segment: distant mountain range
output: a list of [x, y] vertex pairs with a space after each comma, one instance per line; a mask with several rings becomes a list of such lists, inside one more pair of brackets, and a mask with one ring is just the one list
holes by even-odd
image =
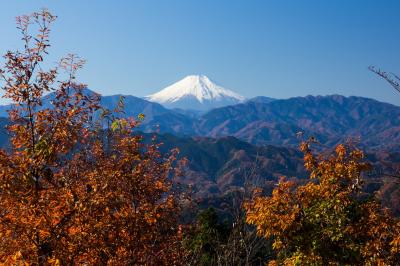
[[[230, 136], [258, 145], [298, 146], [300, 134], [304, 137], [314, 136], [323, 144], [331, 146], [349, 139], [371, 149], [385, 149], [396, 150], [400, 149], [400, 107], [371, 99], [360, 97], [346, 97], [338, 95], [298, 97], [278, 100], [266, 97], [257, 97], [238, 104], [213, 109], [207, 112], [179, 109], [168, 109], [162, 105], [138, 97], [126, 95], [124, 99], [126, 116], [136, 117], [141, 112], [146, 116], [139, 129], [144, 132], [170, 133], [179, 136], [203, 136], [216, 138]], [[112, 110], [117, 104], [121, 95], [114, 95], [101, 97], [101, 105]], [[0, 106], [0, 117], [7, 117], [6, 110], [12, 108], [8, 106]], [[48, 100], [44, 100], [44, 106], [48, 106], [51, 97], [47, 96]]]
[[[399, 198], [397, 185], [389, 179], [382, 179], [381, 172], [396, 172], [396, 164], [400, 163], [400, 107], [371, 99], [360, 97], [346, 97], [338, 95], [297, 97], [288, 99], [274, 99], [262, 96], [238, 102], [239, 103], [212, 109], [208, 111], [177, 108], [169, 109], [162, 105], [134, 96], [124, 95], [125, 116], [137, 117], [141, 112], [146, 116], [138, 130], [147, 134], [156, 132], [159, 140], [164, 143], [161, 151], [166, 152], [172, 148], [177, 147], [181, 150], [180, 157], [188, 157], [189, 163], [184, 176], [176, 180], [185, 185], [193, 185], [196, 197], [205, 198], [220, 195], [243, 186], [247, 179], [251, 179], [267, 189], [272, 189], [280, 176], [301, 178], [307, 175], [303, 167], [302, 154], [298, 151], [299, 137], [315, 136], [322, 145], [329, 148], [350, 138], [369, 152], [368, 159], [377, 165], [377, 177], [368, 178], [366, 191], [378, 191], [386, 205], [400, 215], [400, 206], [396, 203]], [[9, 138], [3, 126], [8, 123], [7, 111], [12, 105], [0, 106], [0, 146], [5, 147]], [[101, 96], [101, 106], [113, 110], [122, 95]], [[53, 96], [49, 94], [43, 101], [44, 107], [49, 107]], [[93, 93], [89, 90], [85, 93]]]
[[[281, 100], [277, 100], [265, 97], [258, 97], [239, 104], [216, 108], [204, 113], [195, 113], [187, 110], [177, 109], [167, 109], [160, 105], [130, 96], [126, 96], [126, 115], [135, 116], [142, 111], [146, 117], [140, 129], [147, 132], [171, 133], [180, 136], [204, 136], [216, 138], [227, 136], [233, 136], [253, 144], [262, 145], [297, 146], [299, 142], [299, 134], [304, 138], [315, 136], [321, 143], [330, 146], [350, 139], [369, 149], [400, 149], [400, 107], [370, 99], [361, 97], [346, 97], [338, 95], [330, 96], [315, 96], [299, 97]], [[107, 105], [116, 100], [117, 96], [108, 96], [103, 98], [103, 102]]]
[[231, 135], [255, 144], [292, 145], [298, 143], [295, 133], [302, 132], [305, 137], [314, 136], [322, 143], [330, 146], [351, 138], [371, 148], [385, 148], [400, 145], [400, 107], [366, 98], [358, 97], [346, 97], [338, 95], [330, 96], [315, 96], [299, 97], [262, 103], [250, 101], [246, 103], [212, 110], [199, 118], [196, 122], [197, 133], [208, 136], [217, 137]]
[[344, 97], [339, 95], [298, 97], [284, 100], [279, 100], [263, 96], [256, 97], [248, 100], [236, 93], [213, 83], [208, 77], [201, 75], [192, 75], [185, 78], [153, 95], [146, 97], [148, 101], [159, 103], [168, 108], [168, 112], [153, 112], [148, 121], [143, 124], [143, 131], [152, 131], [155, 125], [159, 124], [159, 131], [181, 135], [218, 137], [233, 136], [253, 144], [262, 145], [268, 144], [277, 145], [297, 145], [299, 133], [304, 137], [315, 136], [322, 144], [333, 145], [350, 139], [370, 148], [398, 148], [400, 144], [400, 107], [361, 97]]

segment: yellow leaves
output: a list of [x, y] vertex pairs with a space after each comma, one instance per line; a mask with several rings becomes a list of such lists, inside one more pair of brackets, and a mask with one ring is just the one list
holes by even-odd
[[397, 235], [392, 241], [390, 244], [391, 246], [391, 252], [396, 253], [400, 253], [400, 235]]
[[314, 156], [310, 153], [305, 153], [304, 158], [304, 165], [307, 170], [312, 170], [315, 164], [315, 160]]
[[283, 243], [279, 238], [275, 240], [272, 245], [273, 249], [278, 250], [279, 250], [283, 247]]
[[145, 119], [145, 115], [141, 113], [138, 115], [138, 117], [139, 121], [143, 121]]
[[60, 260], [56, 258], [52, 257], [53, 258], [49, 258], [47, 261], [48, 264], [50, 265], [57, 266], [61, 266], [62, 264]]
[[294, 185], [294, 183], [290, 181], [285, 181], [282, 177], [277, 188], [274, 189], [271, 197], [256, 196], [253, 200], [245, 204], [245, 208], [247, 213], [246, 218], [247, 223], [256, 225], [259, 233], [268, 238], [273, 235], [279, 236], [281, 230], [284, 230], [289, 227], [294, 226], [297, 215], [298, 215], [299, 207], [296, 201], [296, 195], [291, 192]]
[[339, 173], [343, 173], [346, 168], [345, 167], [342, 163], [336, 163], [335, 166], [335, 172]]

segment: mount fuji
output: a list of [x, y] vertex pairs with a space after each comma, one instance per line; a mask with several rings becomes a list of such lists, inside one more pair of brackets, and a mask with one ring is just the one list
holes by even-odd
[[168, 108], [172, 109], [177, 108], [187, 110], [206, 111], [214, 108], [237, 104], [245, 101], [244, 97], [232, 91], [217, 85], [204, 75], [190, 75], [154, 94], [145, 97], [146, 100], [158, 103]]

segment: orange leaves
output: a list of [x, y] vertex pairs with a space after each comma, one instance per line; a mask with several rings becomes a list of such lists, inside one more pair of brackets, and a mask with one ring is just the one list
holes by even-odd
[[155, 183], [155, 187], [156, 189], [160, 189], [160, 190], [164, 188], [164, 186], [163, 182], [159, 181], [156, 181]]
[[49, 265], [56, 266], [61, 266], [62, 264], [60, 260], [56, 258], [49, 258], [48, 260], [47, 258], [47, 262]]
[[397, 235], [392, 241], [390, 244], [391, 244], [391, 252], [396, 253], [400, 253], [400, 235]]
[[295, 201], [295, 196], [292, 192], [292, 190], [294, 183], [290, 181], [286, 181], [282, 178], [279, 182], [277, 187], [273, 192], [272, 197], [257, 197], [251, 202], [246, 203], [245, 207], [247, 211], [246, 221], [257, 226], [258, 233], [268, 238], [274, 235], [278, 236], [277, 241], [279, 241], [279, 233], [280, 231], [290, 227], [295, 226], [295, 222], [299, 209], [297, 204]]
[[326, 157], [316, 156], [311, 152], [310, 143], [303, 143], [301, 149], [305, 154], [304, 159], [306, 168], [311, 171], [309, 181], [303, 185], [297, 185], [292, 182], [281, 179], [270, 197], [256, 195], [253, 200], [245, 205], [247, 213], [246, 221], [256, 226], [258, 232], [266, 238], [273, 237], [273, 247], [278, 253], [278, 260], [274, 263], [286, 265], [331, 264], [335, 265], [339, 264], [398, 265], [400, 223], [394, 218], [373, 199], [366, 201], [361, 199], [359, 194], [362, 183], [361, 173], [369, 168], [369, 164], [362, 162], [363, 154], [359, 149], [351, 149], [342, 145], [338, 145], [335, 150], [335, 154]]
[[[158, 150], [159, 145], [155, 140], [146, 145], [139, 136], [132, 136], [132, 131], [139, 121], [117, 117], [124, 113], [122, 97], [114, 113], [109, 111], [96, 122], [92, 120], [99, 108], [99, 95], [86, 95], [84, 85], [77, 83], [75, 75], [85, 61], [73, 54], [61, 59], [59, 67], [66, 71], [67, 80], [59, 80], [56, 67], [45, 72], [41, 67], [49, 45], [49, 27], [56, 18], [46, 10], [27, 16], [18, 17], [17, 22], [25, 43], [25, 51], [7, 53], [5, 67], [0, 69], [0, 77], [4, 82], [5, 96], [14, 101], [16, 109], [9, 113], [13, 124], [7, 129], [13, 137], [10, 150], [0, 150], [0, 262], [9, 265], [21, 264], [58, 265], [129, 265], [133, 264], [166, 265], [180, 264], [180, 240], [182, 233], [177, 225], [179, 216], [177, 197], [171, 189], [171, 181], [167, 178], [174, 174], [173, 164], [177, 152], [172, 150], [172, 156], [164, 158]], [[43, 106], [41, 97], [48, 91], [53, 92], [50, 105]], [[32, 35], [29, 30], [30, 23], [35, 23], [40, 32]], [[111, 127], [106, 129], [103, 125], [105, 118]], [[145, 117], [140, 115], [137, 119], [141, 120]]]
[[335, 151], [338, 157], [338, 161], [339, 160], [345, 159], [344, 158], [346, 154], [346, 149], [343, 144], [339, 144], [336, 148]]
[[21, 252], [22, 251], [18, 251], [11, 255], [6, 257], [4, 261], [4, 265], [15, 265], [28, 266], [31, 264], [26, 261], [25, 261]]
[[157, 221], [156, 217], [151, 216], [153, 215], [148, 215], [148, 213], [145, 218], [146, 222], [151, 225], [156, 223]]

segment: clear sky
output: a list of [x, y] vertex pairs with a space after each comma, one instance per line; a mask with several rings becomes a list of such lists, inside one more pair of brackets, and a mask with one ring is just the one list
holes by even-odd
[[0, 0], [0, 51], [3, 55], [8, 49], [16, 49], [20, 43], [15, 26], [14, 16], [30, 13], [45, 7], [58, 16], [52, 34], [51, 62], [69, 52], [76, 53], [88, 60], [86, 67], [80, 74], [80, 80], [88, 84], [90, 88], [106, 95], [119, 93], [140, 96], [151, 94], [190, 74], [205, 74], [218, 84], [249, 97], [260, 95], [279, 98], [286, 98], [295, 96], [336, 94], [366, 96], [400, 105], [400, 95], [386, 83], [366, 69], [370, 64], [400, 74], [400, 0], [334, 0], [251, 1], [221, 0], [168, 0], [118, 1], [24, 0], [12, 1]]

